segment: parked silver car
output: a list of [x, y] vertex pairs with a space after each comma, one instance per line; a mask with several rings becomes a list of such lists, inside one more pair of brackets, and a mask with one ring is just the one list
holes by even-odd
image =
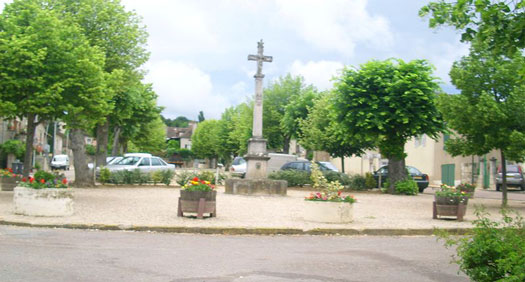
[[[507, 187], [518, 187], [523, 191], [525, 191], [525, 181], [522, 170], [521, 166], [517, 165], [506, 165], [506, 177]], [[502, 175], [501, 167], [499, 167], [498, 172], [496, 176], [496, 191], [500, 191], [503, 182]]]
[[144, 173], [162, 170], [175, 170], [175, 165], [167, 163], [159, 157], [153, 156], [151, 154], [141, 153], [136, 153], [132, 154], [128, 154], [117, 162], [107, 165], [107, 167], [110, 171], [129, 170], [131, 171], [137, 169]]

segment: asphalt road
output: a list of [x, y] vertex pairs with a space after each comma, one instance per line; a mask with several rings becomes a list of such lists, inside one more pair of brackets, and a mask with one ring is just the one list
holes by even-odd
[[0, 225], [0, 281], [389, 281], [469, 281], [465, 276], [457, 274], [458, 266], [449, 263], [453, 252], [443, 247], [441, 242], [436, 242], [436, 237], [355, 237], [333, 236], [223, 236], [103, 231], [23, 228]]

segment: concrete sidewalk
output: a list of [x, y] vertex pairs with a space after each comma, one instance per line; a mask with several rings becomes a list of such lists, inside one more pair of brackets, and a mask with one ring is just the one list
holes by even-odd
[[[164, 187], [119, 187], [80, 189], [75, 189], [75, 214], [68, 217], [32, 217], [13, 214], [13, 192], [0, 191], [0, 224], [9, 224], [29, 226], [122, 230], [148, 230], [152, 231], [227, 234], [335, 234], [358, 235], [430, 235], [436, 227], [462, 233], [473, 226], [475, 205], [483, 205], [494, 219], [500, 218], [499, 211], [501, 199], [476, 198], [469, 200], [465, 221], [461, 222], [454, 220], [432, 220], [433, 191], [430, 187], [424, 193], [417, 196], [404, 196], [390, 195], [371, 192], [359, 192], [349, 193], [356, 197], [358, 202], [354, 204], [354, 222], [347, 224], [324, 224], [304, 221], [302, 217], [303, 198], [311, 191], [289, 189], [287, 197], [271, 196], [245, 196], [224, 194], [224, 187], [218, 187], [217, 204], [218, 217], [202, 219], [177, 217], [177, 204], [180, 188]], [[511, 200], [508, 205], [525, 217], [525, 201]]]

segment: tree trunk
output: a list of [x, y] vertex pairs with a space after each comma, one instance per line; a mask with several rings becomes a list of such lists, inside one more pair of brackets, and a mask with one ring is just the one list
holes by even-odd
[[506, 161], [505, 157], [504, 152], [503, 150], [500, 150], [501, 155], [502, 169], [502, 206], [503, 208], [507, 206], [507, 199], [508, 201], [507, 194], [507, 184], [506, 171], [507, 173], [506, 166]]
[[119, 143], [120, 131], [120, 127], [116, 126], [114, 132], [113, 144], [112, 151], [112, 156], [117, 156], [119, 152]]
[[104, 166], [106, 165], [107, 149], [109, 133], [109, 120], [105, 120], [107, 121], [103, 124], [97, 126], [97, 146], [96, 159], [95, 164], [96, 162], [97, 167]]
[[27, 124], [26, 145], [26, 149], [24, 159], [23, 176], [28, 177], [32, 167], [33, 145], [35, 133], [36, 125], [37, 127], [38, 123], [35, 123], [35, 115], [33, 114], [28, 114], [27, 119]]
[[283, 153], [285, 154], [289, 154], [290, 144], [290, 137], [286, 136], [284, 136], [283, 141]]
[[344, 157], [344, 156], [343, 154], [341, 157], [340, 155], [341, 161], [342, 174], [343, 173], [345, 173]]
[[94, 184], [91, 172], [87, 164], [87, 158], [85, 149], [85, 145], [84, 132], [80, 129], [71, 129], [71, 146], [73, 151], [74, 159], [75, 178], [74, 185], [76, 187], [90, 187], [94, 186]]
[[397, 181], [401, 181], [406, 179], [407, 177], [407, 173], [405, 167], [405, 159], [389, 158], [388, 169], [388, 178], [389, 184], [388, 191], [390, 194], [394, 194], [395, 188], [395, 184]]

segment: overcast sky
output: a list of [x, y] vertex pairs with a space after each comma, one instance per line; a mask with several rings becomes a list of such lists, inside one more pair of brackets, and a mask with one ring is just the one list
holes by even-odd
[[257, 41], [263, 39], [265, 43], [265, 54], [273, 57], [273, 63], [264, 63], [265, 84], [289, 73], [304, 76], [306, 82], [324, 90], [332, 87], [331, 79], [345, 65], [355, 66], [373, 59], [400, 58], [404, 60], [427, 59], [437, 68], [435, 74], [443, 81], [442, 88], [448, 92], [457, 92], [450, 84], [448, 73], [453, 62], [468, 53], [468, 46], [459, 42], [460, 33], [448, 28], [429, 30], [427, 20], [418, 17], [418, 9], [428, 1], [416, 0], [233, 0], [121, 0], [128, 10], [133, 10], [142, 17], [149, 33], [148, 48], [151, 53], [150, 61], [143, 67], [148, 71], [145, 81], [153, 83], [153, 88], [159, 96], [158, 104], [165, 107], [163, 115], [172, 119], [180, 115], [197, 120], [198, 112], [202, 110], [206, 118], [219, 118], [226, 107], [238, 104], [253, 94], [256, 63], [247, 60], [247, 56], [257, 52]]

